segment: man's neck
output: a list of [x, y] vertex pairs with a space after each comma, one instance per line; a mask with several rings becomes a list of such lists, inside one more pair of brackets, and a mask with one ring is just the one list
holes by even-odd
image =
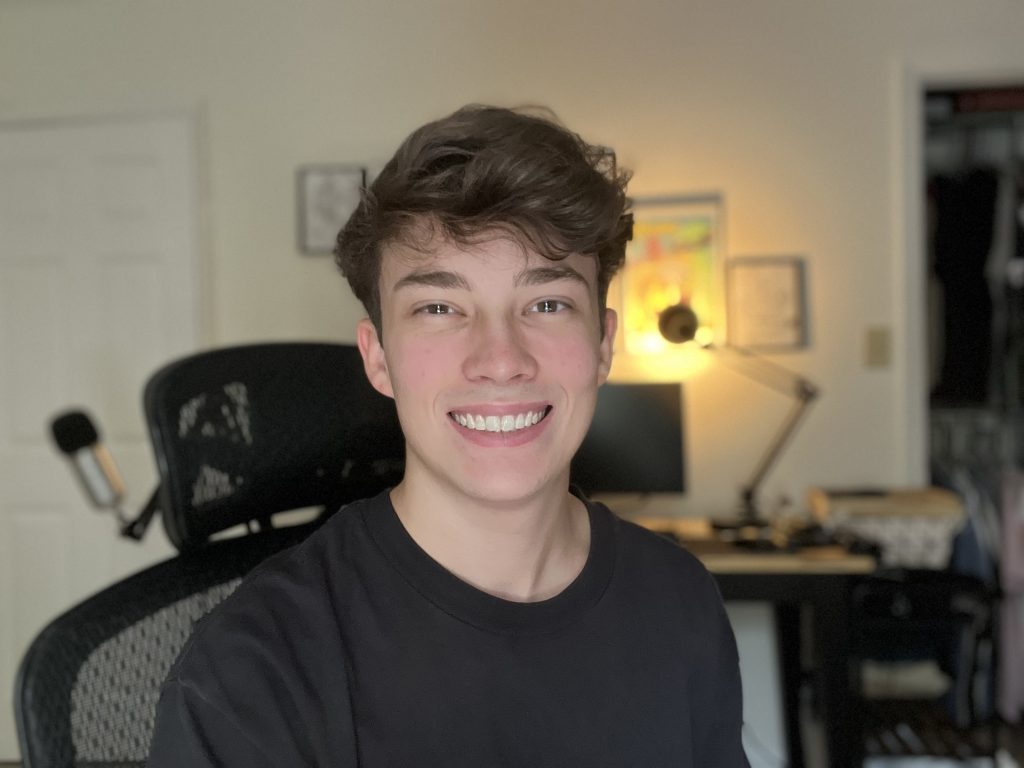
[[391, 493], [392, 503], [407, 532], [426, 553], [460, 579], [492, 595], [517, 602], [535, 602], [556, 596], [574, 580], [586, 563], [590, 542], [589, 516], [582, 501], [563, 490], [537, 495], [516, 505], [492, 504], [451, 494], [430, 484], [404, 481]]

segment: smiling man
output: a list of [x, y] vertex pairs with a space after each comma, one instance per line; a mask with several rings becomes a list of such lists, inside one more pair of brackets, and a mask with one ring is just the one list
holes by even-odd
[[590, 535], [586, 505], [568, 492], [567, 466], [589, 427], [598, 387], [608, 375], [615, 324], [614, 314], [598, 307], [596, 259], [572, 253], [555, 264], [499, 230], [466, 244], [455, 244], [439, 232], [428, 234], [429, 255], [399, 244], [387, 248], [381, 266], [381, 328], [366, 319], [358, 327], [358, 339], [374, 387], [395, 398], [407, 445], [406, 475], [391, 495], [392, 505], [413, 539], [448, 570], [489, 593], [520, 601], [535, 601], [559, 594], [579, 572], [587, 558]]
[[265, 564], [200, 625], [164, 686], [150, 766], [606, 766], [730, 768], [747, 765], [740, 740], [741, 696], [735, 643], [714, 582], [690, 554], [569, 490], [569, 465], [592, 419], [598, 389], [609, 374], [617, 317], [604, 305], [609, 282], [622, 262], [630, 227], [623, 173], [610, 150], [588, 144], [544, 114], [471, 106], [413, 132], [382, 171], [338, 238], [338, 263], [369, 314], [356, 331], [367, 374], [374, 387], [395, 400], [407, 447], [405, 478], [392, 490], [341, 510], [305, 543]]

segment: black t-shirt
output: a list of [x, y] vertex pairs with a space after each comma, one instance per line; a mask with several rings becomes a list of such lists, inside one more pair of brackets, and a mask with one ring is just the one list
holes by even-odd
[[748, 765], [741, 746], [741, 694], [735, 641], [714, 582], [697, 560], [673, 543], [617, 518], [600, 504], [588, 503], [592, 539], [587, 562], [578, 577], [560, 594], [542, 602], [518, 603], [494, 597], [463, 582], [427, 555], [406, 532], [386, 494], [344, 508], [304, 543], [267, 561], [201, 623], [173, 668], [162, 692], [149, 766], [225, 766], [417, 767], [567, 766], [735, 768]]

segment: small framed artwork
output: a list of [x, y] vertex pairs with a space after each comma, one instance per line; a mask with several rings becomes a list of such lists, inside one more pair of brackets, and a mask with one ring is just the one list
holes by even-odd
[[366, 169], [358, 166], [320, 164], [299, 167], [297, 171], [297, 231], [298, 247], [303, 254], [331, 254], [335, 247], [337, 235], [359, 203], [361, 191], [367, 180]]
[[802, 349], [808, 345], [808, 335], [805, 260], [800, 257], [743, 257], [730, 259], [726, 268], [729, 344], [742, 348], [768, 350]]
[[698, 316], [698, 341], [710, 341], [714, 333], [713, 328], [722, 318], [721, 304], [722, 199], [715, 194], [635, 199], [633, 207], [633, 238], [627, 246], [625, 266], [618, 281], [618, 294], [610, 297], [610, 303], [617, 300], [625, 352], [630, 355], [643, 355], [662, 352], [671, 346], [661, 335], [658, 325], [659, 313], [680, 303], [688, 306]]

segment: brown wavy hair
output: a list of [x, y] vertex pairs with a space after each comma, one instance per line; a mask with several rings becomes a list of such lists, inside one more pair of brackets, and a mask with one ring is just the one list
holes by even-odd
[[614, 150], [588, 143], [561, 125], [550, 110], [535, 108], [512, 109], [472, 104], [418, 129], [405, 140], [368, 189], [363, 190], [359, 204], [337, 237], [335, 261], [380, 334], [381, 322], [379, 282], [382, 248], [397, 242], [427, 251], [436, 234], [460, 245], [470, 245], [500, 231], [553, 261], [575, 253], [594, 256], [598, 264], [598, 296], [601, 309], [605, 309], [608, 285], [623, 262], [633, 223], [625, 190], [631, 173], [617, 167]]

